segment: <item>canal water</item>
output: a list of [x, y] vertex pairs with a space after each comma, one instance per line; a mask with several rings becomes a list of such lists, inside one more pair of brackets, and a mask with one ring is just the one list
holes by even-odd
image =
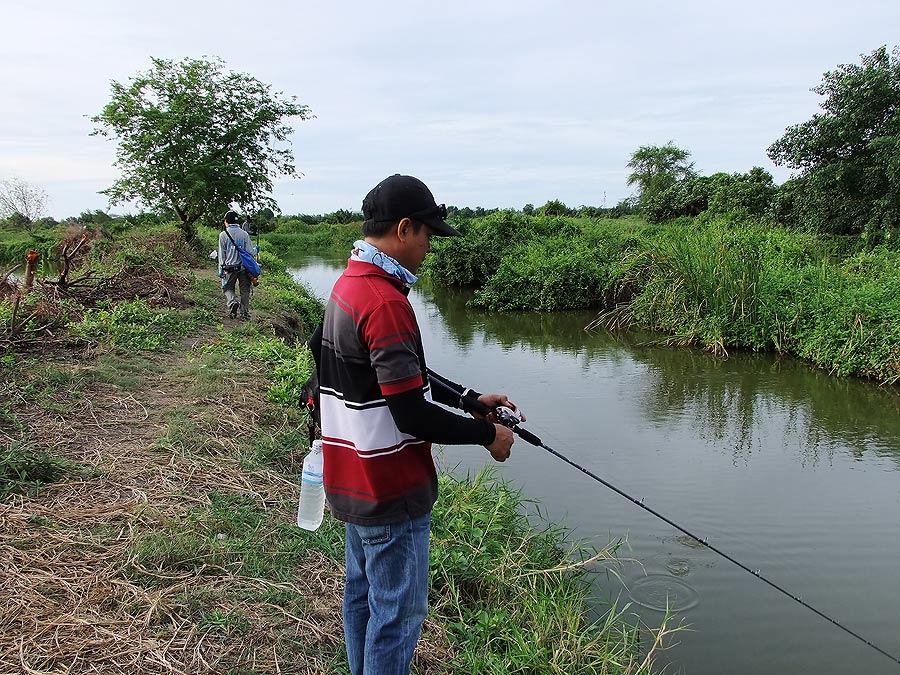
[[[692, 350], [651, 346], [648, 336], [620, 336], [582, 330], [594, 316], [588, 312], [507, 314], [477, 312], [466, 307], [467, 293], [433, 289], [417, 284], [409, 295], [421, 326], [429, 367], [477, 390], [505, 392], [528, 414], [527, 427], [550, 446], [784, 588], [892, 654], [900, 652], [900, 394], [862, 381], [836, 379], [789, 358], [739, 353], [723, 358]], [[667, 604], [677, 610], [669, 624], [685, 626], [656, 664], [668, 664], [666, 672], [699, 675], [782, 673], [848, 674], [900, 674], [900, 666], [555, 457], [518, 439], [508, 462], [495, 465], [498, 475], [536, 501], [547, 518], [572, 530], [573, 537], [599, 547], [621, 539], [620, 563], [594, 567], [595, 612], [602, 613], [610, 600], [650, 627], [660, 625]], [[346, 263], [340, 258], [309, 257], [291, 264], [293, 277], [324, 299]], [[447, 446], [438, 452], [441, 462], [459, 472], [475, 472], [491, 460], [484, 448]]]

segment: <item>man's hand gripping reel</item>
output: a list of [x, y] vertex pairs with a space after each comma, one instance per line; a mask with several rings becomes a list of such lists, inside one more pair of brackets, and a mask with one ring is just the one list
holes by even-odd
[[509, 428], [524, 440], [536, 446], [542, 446], [543, 444], [540, 438], [519, 426], [522, 420], [521, 413], [517, 410], [504, 406], [499, 406], [493, 409], [476, 399], [469, 397], [466, 400], [471, 410], [477, 412], [486, 417], [493, 413], [494, 420], [498, 423]]

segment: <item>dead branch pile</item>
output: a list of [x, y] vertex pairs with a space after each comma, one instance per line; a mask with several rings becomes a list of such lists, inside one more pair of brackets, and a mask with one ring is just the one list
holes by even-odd
[[132, 301], [139, 298], [147, 300], [153, 306], [162, 307], [183, 308], [191, 304], [186, 297], [185, 292], [189, 284], [188, 276], [182, 273], [167, 272], [151, 264], [143, 263], [125, 266], [113, 273], [104, 276], [93, 273], [88, 273], [64, 284], [58, 281], [40, 280], [40, 284], [56, 297], [63, 297], [75, 300], [86, 307], [93, 307], [102, 301]]
[[84, 308], [96, 307], [100, 302], [116, 302], [143, 299], [155, 307], [184, 308], [192, 304], [186, 294], [190, 281], [187, 273], [176, 271], [175, 266], [147, 261], [157, 259], [168, 262], [190, 258], [191, 253], [178, 233], [163, 232], [131, 243], [141, 246], [131, 255], [117, 256], [110, 254], [94, 264], [88, 264], [87, 252], [100, 238], [99, 232], [80, 227], [68, 236], [61, 247], [63, 266], [57, 279], [38, 279], [34, 289], [26, 293], [11, 275], [15, 268], [0, 277], [0, 303], [9, 303], [8, 319], [0, 312], [0, 351], [13, 348], [21, 352], [49, 351], [74, 342], [65, 329], [66, 322], [80, 321]]

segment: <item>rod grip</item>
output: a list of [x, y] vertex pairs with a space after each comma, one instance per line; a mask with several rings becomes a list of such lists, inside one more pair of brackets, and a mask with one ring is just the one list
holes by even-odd
[[467, 394], [464, 398], [466, 405], [470, 411], [476, 412], [486, 417], [488, 415], [493, 412], [493, 409], [480, 401], [477, 397], [472, 394]]
[[528, 431], [517, 426], [513, 431], [525, 441], [533, 445], [538, 446], [542, 446], [543, 444], [540, 438]]

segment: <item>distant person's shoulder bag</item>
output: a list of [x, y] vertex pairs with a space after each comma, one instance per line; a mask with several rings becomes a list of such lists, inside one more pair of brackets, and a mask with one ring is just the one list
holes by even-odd
[[252, 254], [237, 243], [226, 228], [224, 231], [233, 244], [238, 250], [241, 263], [243, 267], [249, 274], [252, 285], [258, 285], [258, 278], [261, 273], [261, 267]]

